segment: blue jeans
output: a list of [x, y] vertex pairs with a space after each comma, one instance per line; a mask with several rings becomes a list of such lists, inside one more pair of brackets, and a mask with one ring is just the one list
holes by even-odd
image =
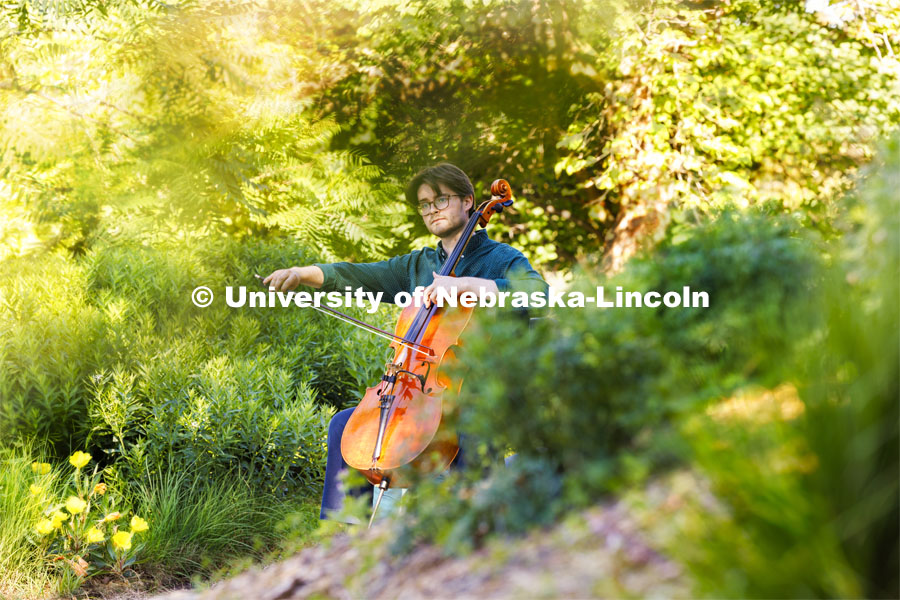
[[[372, 497], [373, 489], [370, 484], [344, 491], [340, 480], [342, 473], [349, 467], [343, 459], [340, 448], [342, 435], [348, 421], [353, 411], [353, 407], [339, 412], [330, 420], [327, 439], [327, 455], [325, 479], [320, 512], [320, 519], [327, 519], [330, 512], [338, 511], [342, 508], [344, 496], [349, 495], [355, 497], [366, 495]], [[454, 469], [463, 467], [463, 436], [459, 438], [460, 451], [450, 468]]]
[[[340, 448], [342, 435], [348, 421], [354, 409], [350, 408], [339, 412], [330, 420], [327, 439], [327, 454], [326, 469], [320, 514], [320, 519], [328, 518], [327, 512], [339, 511], [342, 507], [345, 494], [341, 484], [340, 477], [348, 466], [343, 459]], [[348, 490], [349, 495], [357, 497], [366, 494], [372, 495], [372, 485], [368, 485]]]

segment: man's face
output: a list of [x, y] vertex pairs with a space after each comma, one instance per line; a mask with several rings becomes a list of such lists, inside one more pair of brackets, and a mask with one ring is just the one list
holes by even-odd
[[449, 237], [464, 227], [468, 220], [468, 210], [473, 206], [473, 198], [469, 196], [462, 197], [447, 186], [439, 183], [439, 195], [428, 184], [423, 184], [419, 187], [417, 195], [419, 203], [436, 201], [439, 196], [445, 196], [449, 197], [449, 204], [444, 208], [438, 211], [433, 205], [429, 207], [431, 212], [422, 217], [429, 232], [438, 237]]

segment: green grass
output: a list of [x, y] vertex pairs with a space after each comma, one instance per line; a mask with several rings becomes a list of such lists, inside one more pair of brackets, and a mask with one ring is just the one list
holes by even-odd
[[36, 475], [31, 471], [32, 449], [28, 447], [23, 449], [0, 449], [0, 598], [35, 598], [55, 587], [52, 577], [45, 569], [39, 549], [28, 542], [29, 536], [34, 535], [34, 527], [40, 515], [40, 504], [30, 493], [29, 486], [35, 482], [49, 489], [53, 488], [59, 475], [55, 470], [46, 475]]
[[[257, 562], [269, 562], [285, 557], [317, 540], [315, 532], [318, 526], [318, 503], [310, 497], [277, 498], [262, 490], [255, 490], [240, 478], [203, 480], [188, 470], [172, 468], [156, 476], [149, 476], [135, 486], [126, 503], [151, 524], [138, 558], [147, 583], [167, 585], [201, 579], [227, 577]], [[21, 448], [0, 448], [0, 599], [33, 599], [50, 597], [76, 583], [47, 568], [39, 548], [29, 542], [41, 512], [39, 504], [28, 487], [35, 482], [51, 493], [59, 486], [59, 472], [55, 468], [45, 476], [32, 473], [31, 463], [38, 454], [31, 446]]]
[[226, 565], [246, 559], [260, 559], [286, 544], [295, 544], [298, 537], [302, 538], [316, 526], [311, 517], [311, 501], [304, 498], [279, 500], [263, 490], [256, 490], [240, 479], [204, 481], [189, 471], [170, 469], [162, 474], [148, 477], [138, 487], [134, 501], [138, 513], [146, 516], [151, 525], [143, 553], [144, 568], [180, 579], [209, 575]]

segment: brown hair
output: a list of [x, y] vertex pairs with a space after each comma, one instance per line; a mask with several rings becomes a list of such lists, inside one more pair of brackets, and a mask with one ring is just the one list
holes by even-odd
[[468, 177], [461, 169], [449, 163], [441, 163], [421, 170], [417, 173], [408, 184], [405, 195], [408, 202], [414, 206], [418, 205], [418, 190], [421, 185], [428, 185], [437, 194], [441, 193], [439, 185], [442, 184], [449, 188], [455, 193], [463, 197], [472, 195], [473, 205], [469, 212], [470, 216], [475, 209], [474, 198], [475, 194], [473, 185]]

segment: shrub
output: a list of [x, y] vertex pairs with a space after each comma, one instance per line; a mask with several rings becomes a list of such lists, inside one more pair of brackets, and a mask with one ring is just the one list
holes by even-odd
[[[823, 316], [815, 343], [792, 357], [793, 383], [768, 391], [752, 390], [743, 397], [728, 398], [708, 414], [693, 415], [682, 425], [695, 467], [710, 479], [713, 492], [724, 502], [728, 512], [715, 516], [697, 506], [684, 511], [685, 525], [670, 546], [695, 575], [701, 591], [716, 596], [769, 597], [773, 596], [894, 598], [900, 593], [897, 576], [900, 495], [898, 491], [898, 414], [900, 282], [900, 220], [895, 192], [900, 164], [900, 138], [895, 137], [884, 149], [878, 170], [870, 170], [868, 181], [848, 199], [842, 222], [846, 237], [828, 249], [837, 260], [807, 310]], [[692, 529], [695, 542], [685, 545], [682, 533]]]
[[[123, 339], [108, 334], [109, 319], [98, 307], [88, 304], [86, 298], [87, 283], [83, 267], [56, 255], [49, 255], [40, 259], [28, 258], [0, 263], [0, 291], [5, 301], [0, 313], [0, 439], [7, 443], [22, 439], [45, 440], [52, 444], [57, 456], [67, 456], [88, 434], [86, 381], [106, 360], [122, 351]], [[48, 273], [52, 273], [55, 284], [47, 285]]]
[[[521, 454], [554, 459], [566, 470], [578, 471], [589, 462], [612, 457], [630, 449], [651, 445], [646, 436], [666, 425], [674, 415], [754, 381], [762, 383], [778, 382], [783, 358], [808, 335], [802, 300], [810, 296], [816, 283], [815, 250], [788, 220], [727, 214], [697, 230], [689, 240], [665, 245], [652, 257], [634, 263], [627, 273], [610, 280], [594, 280], [608, 291], [620, 286], [625, 290], [701, 290], [709, 293], [710, 308], [677, 308], [563, 309], [522, 336], [517, 343], [498, 348], [498, 340], [513, 339], [515, 324], [489, 325], [485, 335], [472, 335], [467, 350], [474, 366], [466, 381], [466, 393], [474, 399], [463, 414], [463, 428], [484, 440], [490, 436]], [[523, 385], [522, 373], [530, 374]]]
[[[374, 378], [376, 342], [348, 326], [334, 327], [315, 311], [261, 309], [244, 311], [225, 308], [223, 298], [225, 285], [253, 285], [252, 273], [315, 260], [286, 240], [238, 242], [191, 238], [190, 244], [170, 242], [151, 247], [126, 240], [99, 246], [79, 261], [52, 256], [3, 262], [0, 283], [6, 302], [0, 314], [0, 328], [5, 334], [0, 341], [0, 433], [6, 444], [19, 439], [48, 440], [57, 456], [65, 456], [76, 447], [91, 446], [102, 465], [115, 464], [108, 475], [120, 483], [162, 469], [172, 457], [211, 476], [239, 473], [258, 489], [278, 493], [301, 489], [311, 493], [321, 478], [326, 423], [332, 407], [350, 404]], [[192, 288], [202, 284], [214, 289], [219, 303], [203, 310], [189, 302]], [[43, 283], [49, 270], [64, 282], [49, 290]]]
[[[609, 280], [583, 276], [584, 291], [594, 296], [596, 283], [605, 285], [607, 299], [617, 286], [633, 291], [704, 290], [710, 295], [710, 308], [561, 309], [526, 332], [518, 322], [481, 320], [479, 328], [465, 339], [466, 371], [459, 428], [468, 435], [467, 456], [475, 471], [442, 487], [454, 489], [433, 502], [416, 496], [410, 535], [452, 541], [450, 547], [466, 547], [459, 541], [496, 531], [515, 532], [552, 519], [562, 511], [591, 502], [612, 491], [632, 486], [654, 471], [687, 461], [687, 452], [675, 426], [680, 415], [700, 411], [709, 402], [750, 384], [771, 385], [781, 382], [790, 353], [805, 345], [815, 318], [803, 307], [819, 283], [819, 265], [814, 238], [807, 238], [790, 219], [727, 213], [695, 230], [690, 237], [662, 245], [655, 255], [632, 263], [626, 273]], [[490, 467], [507, 448], [518, 453], [511, 465], [498, 471]], [[480, 502], [488, 496], [500, 504]], [[479, 483], [484, 468], [491, 474]]]
[[[515, 533], [614, 491], [639, 494], [646, 477], [673, 466], [693, 471], [712, 493], [714, 506], [674, 492], [665, 528], [659, 514], [644, 515], [660, 548], [687, 567], [697, 594], [715, 597], [893, 597], [897, 596], [898, 452], [898, 410], [900, 225], [895, 194], [899, 138], [888, 144], [888, 160], [847, 205], [844, 240], [826, 245], [797, 228], [789, 218], [728, 214], [661, 245], [654, 257], [632, 262], [624, 274], [604, 283], [630, 290], [702, 289], [710, 291], [710, 309], [561, 310], [543, 324], [525, 333], [504, 322], [482, 323], [482, 331], [468, 339], [465, 402], [460, 427], [478, 440], [491, 440], [497, 447], [476, 440], [468, 458], [473, 468], [410, 498], [410, 515], [403, 520], [402, 547], [423, 539], [440, 541], [451, 550], [464, 550], [490, 533]], [[517, 460], [504, 469], [490, 468], [506, 446], [518, 452]]]

